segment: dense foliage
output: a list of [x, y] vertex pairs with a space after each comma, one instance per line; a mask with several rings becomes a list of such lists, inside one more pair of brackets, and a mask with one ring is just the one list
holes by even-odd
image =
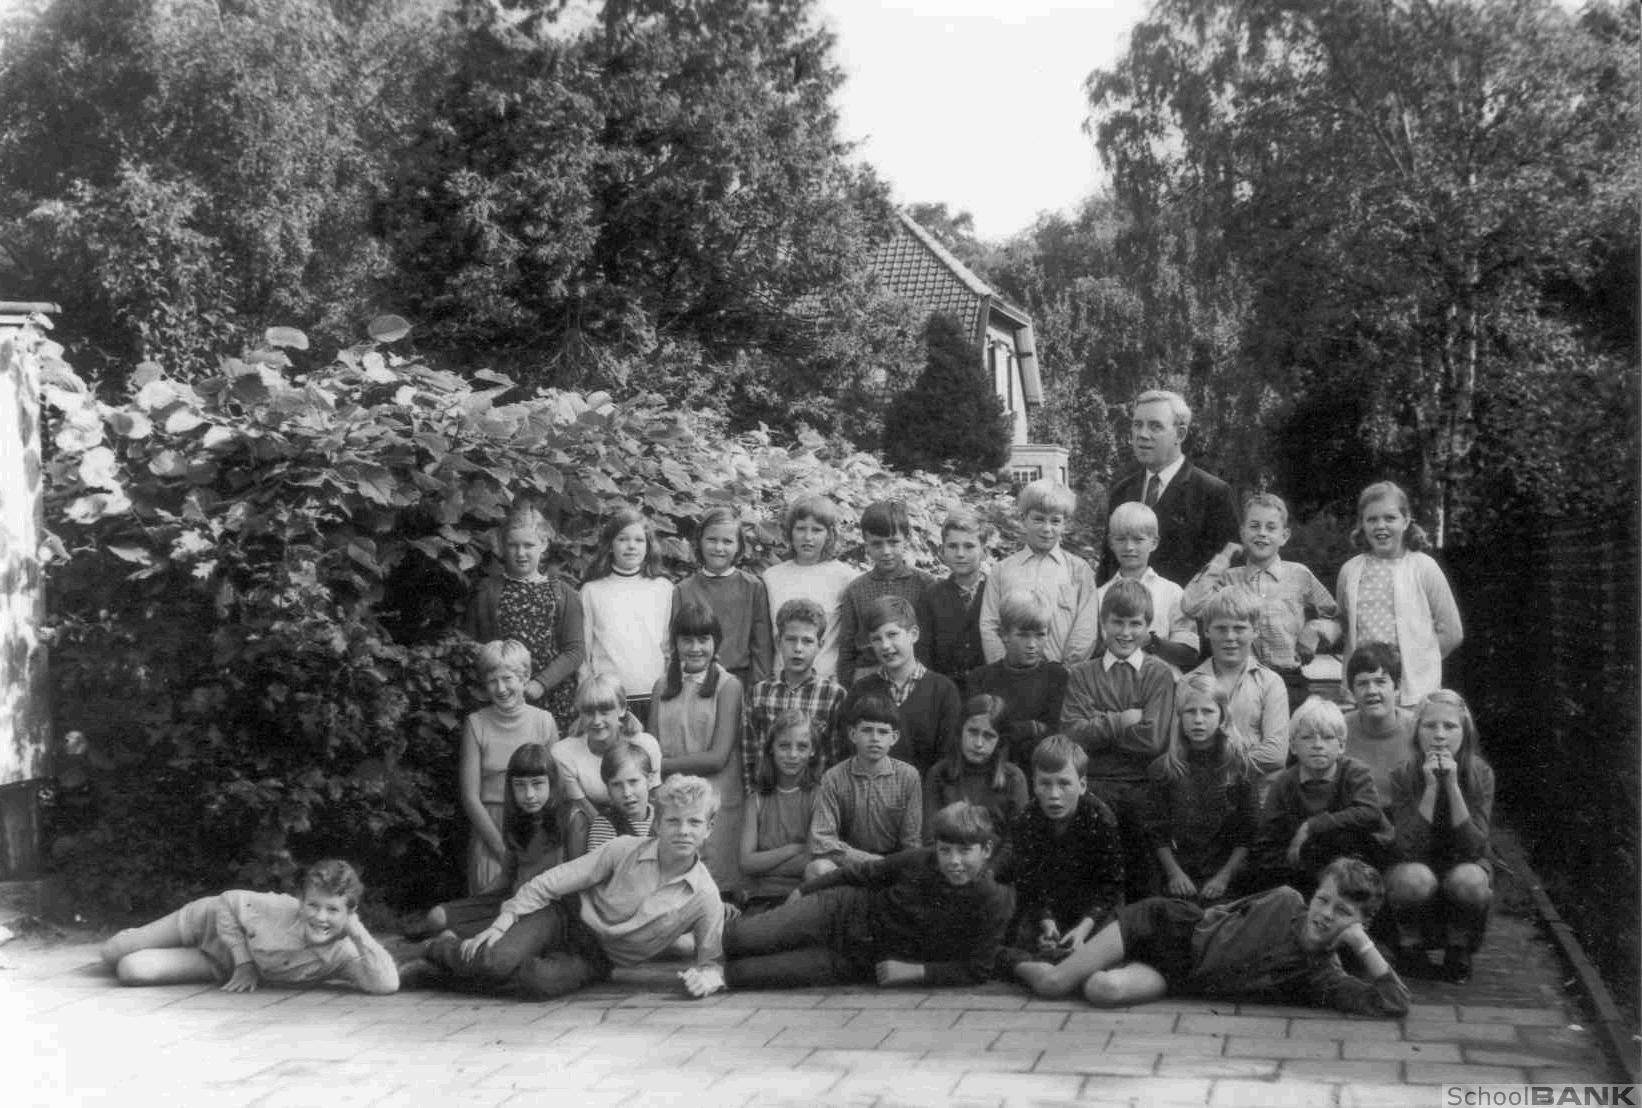
[[924, 328], [926, 366], [909, 389], [896, 396], [885, 417], [883, 454], [889, 463], [902, 470], [954, 471], [965, 476], [996, 474], [1008, 461], [1010, 435], [1001, 401], [981, 363], [978, 346], [960, 323], [944, 313], [931, 314]]
[[338, 850], [361, 860], [372, 884], [400, 903], [427, 899], [457, 867], [441, 862], [454, 830], [455, 730], [469, 703], [468, 643], [452, 629], [469, 587], [484, 570], [491, 531], [518, 496], [534, 500], [558, 529], [551, 557], [575, 577], [589, 562], [600, 518], [617, 504], [636, 503], [652, 517], [674, 568], [688, 555], [678, 536], [707, 505], [736, 504], [752, 530], [754, 564], [776, 555], [778, 511], [789, 496], [818, 489], [842, 505], [847, 554], [859, 554], [854, 520], [868, 501], [894, 495], [908, 502], [927, 565], [945, 511], [963, 497], [998, 517], [1002, 506], [986, 489], [891, 474], [867, 454], [833, 455], [816, 436], [784, 448], [764, 433], [727, 434], [716, 421], [674, 411], [647, 395], [626, 402], [553, 390], [523, 397], [510, 379], [482, 371], [473, 382], [387, 351], [406, 326], [390, 316], [371, 326], [378, 340], [344, 349], [329, 361], [310, 355], [302, 332], [273, 328], [264, 345], [186, 382], [144, 363], [121, 404], [101, 404], [50, 343], [39, 348], [51, 437], [46, 514], [57, 556], [50, 569], [56, 726], [85, 733], [97, 782], [96, 820], [57, 842], [58, 860], [79, 893], [106, 907], [151, 909], [204, 887], [277, 881], [300, 859]]

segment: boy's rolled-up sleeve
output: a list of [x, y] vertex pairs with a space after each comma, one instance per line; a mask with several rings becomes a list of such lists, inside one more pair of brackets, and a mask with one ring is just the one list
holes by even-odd
[[1317, 959], [1312, 965], [1307, 984], [1312, 1003], [1350, 1014], [1386, 1018], [1399, 1018], [1407, 1014], [1411, 995], [1407, 986], [1391, 967], [1373, 980], [1366, 981], [1351, 975], [1341, 965], [1337, 956]]
[[703, 895], [700, 913], [691, 931], [695, 945], [695, 966], [699, 968], [714, 967], [722, 971], [725, 961], [723, 945], [724, 919], [723, 903], [714, 887], [707, 895]]
[[219, 895], [216, 913], [216, 928], [217, 936], [231, 952], [235, 966], [254, 963], [245, 928], [254, 907], [253, 898], [255, 894], [240, 890], [230, 890]]
[[342, 968], [339, 976], [343, 983], [371, 995], [387, 995], [397, 992], [399, 985], [399, 975], [394, 957], [361, 925], [352, 938], [359, 952], [357, 957], [349, 960]]
[[531, 879], [502, 904], [500, 913], [511, 915], [516, 919], [539, 910], [569, 894], [589, 889], [606, 881], [614, 870], [614, 861], [621, 851], [627, 849], [618, 837], [595, 850], [542, 872]]

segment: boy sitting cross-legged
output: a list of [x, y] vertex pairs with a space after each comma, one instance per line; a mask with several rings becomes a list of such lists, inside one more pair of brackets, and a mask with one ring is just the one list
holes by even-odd
[[962, 705], [956, 685], [945, 676], [931, 671], [917, 658], [916, 649], [921, 633], [912, 604], [900, 597], [888, 596], [875, 601], [865, 618], [870, 642], [879, 663], [875, 670], [859, 674], [843, 705], [846, 718], [851, 704], [864, 696], [884, 696], [897, 706], [900, 718], [898, 739], [890, 754], [924, 774], [944, 755], [960, 729]]
[[1044, 597], [1049, 611], [1048, 637], [1045, 644], [1046, 658], [1069, 665], [1091, 656], [1099, 633], [1095, 573], [1086, 561], [1062, 548], [1061, 541], [1077, 497], [1065, 486], [1045, 478], [1022, 487], [1016, 503], [1026, 544], [1023, 549], [999, 562], [993, 570], [983, 600], [980, 624], [982, 647], [987, 661], [999, 661], [1005, 654], [997, 601], [1016, 588], [1034, 589]]
[[448, 931], [430, 942], [424, 958], [436, 970], [417, 976], [512, 992], [530, 999], [551, 999], [608, 978], [615, 966], [633, 966], [664, 953], [683, 935], [693, 935], [697, 970], [690, 993], [701, 997], [723, 986], [721, 946], [724, 912], [717, 887], [699, 855], [712, 830], [719, 800], [710, 782], [698, 777], [674, 774], [653, 792], [654, 838], [617, 837], [595, 851], [537, 875], [506, 902], [493, 926], [463, 943]]
[[950, 572], [926, 589], [914, 605], [920, 630], [917, 652], [919, 660], [957, 685], [962, 696], [974, 695], [962, 687], [969, 672], [986, 660], [980, 644], [979, 619], [987, 583], [981, 567], [991, 529], [966, 508], [952, 511], [943, 523], [940, 557]]
[[1018, 909], [1011, 931], [1011, 947], [999, 957], [1004, 965], [1031, 958], [1054, 960], [1065, 956], [1106, 923], [1123, 901], [1124, 876], [1123, 857], [1117, 823], [1108, 805], [1086, 791], [1087, 756], [1082, 747], [1065, 736], [1051, 735], [1040, 742], [1032, 755], [1032, 802], [1009, 830], [1010, 854], [1003, 879], [1013, 881]]
[[1113, 583], [1121, 579], [1135, 580], [1145, 587], [1153, 598], [1153, 611], [1143, 649], [1167, 662], [1178, 671], [1194, 666], [1199, 659], [1200, 641], [1194, 621], [1182, 609], [1183, 590], [1180, 583], [1165, 579], [1148, 563], [1159, 542], [1159, 524], [1153, 509], [1138, 501], [1122, 503], [1112, 511], [1108, 526], [1107, 543], [1117, 562], [1117, 573], [1096, 591], [1097, 607]]
[[868, 638], [867, 618], [874, 602], [888, 596], [899, 596], [912, 605], [933, 582], [932, 576], [906, 562], [911, 538], [911, 525], [904, 503], [891, 500], [872, 503], [861, 515], [861, 530], [872, 569], [854, 579], [845, 589], [841, 602], [837, 680], [847, 690], [851, 688], [856, 675], [878, 663]]
[[1288, 884], [1304, 892], [1311, 888], [1318, 870], [1331, 858], [1352, 854], [1379, 866], [1387, 863], [1393, 831], [1383, 810], [1368, 766], [1344, 754], [1346, 724], [1337, 704], [1312, 696], [1297, 710], [1291, 723], [1290, 744], [1297, 762], [1273, 777], [1263, 807], [1254, 849], [1255, 861], [1265, 885]]
[[776, 674], [752, 686], [744, 716], [743, 757], [746, 783], [757, 780], [759, 758], [767, 745], [775, 720], [789, 709], [803, 712], [811, 720], [812, 740], [825, 768], [841, 761], [850, 754], [837, 737], [837, 722], [846, 694], [841, 684], [814, 668], [826, 631], [826, 616], [820, 604], [804, 597], [785, 601], [776, 615], [776, 647], [780, 666]]
[[1153, 856], [1145, 822], [1148, 803], [1148, 772], [1153, 761], [1164, 751], [1174, 718], [1175, 673], [1167, 663], [1143, 651], [1153, 614], [1151, 593], [1136, 580], [1118, 578], [1106, 590], [1101, 607], [1103, 654], [1071, 667], [1060, 723], [1061, 732], [1084, 746], [1089, 756], [1089, 787], [1109, 805], [1117, 819], [1123, 843], [1127, 888], [1132, 898], [1149, 892]]
[[966, 683], [972, 695], [990, 695], [1002, 699], [1007, 707], [998, 724], [1010, 760], [1030, 777], [1032, 753], [1040, 740], [1055, 732], [1059, 723], [1068, 680], [1068, 671], [1061, 663], [1048, 660], [1045, 654], [1048, 620], [1047, 606], [1040, 595], [1030, 590], [1016, 589], [1000, 600], [999, 613], [1005, 657], [972, 670]]
[[[1409, 1011], [1409, 991], [1367, 934], [1366, 927], [1383, 901], [1385, 887], [1375, 868], [1357, 859], [1341, 858], [1326, 866], [1309, 904], [1295, 889], [1284, 887], [1207, 908], [1186, 900], [1152, 897], [1120, 909], [1116, 919], [1059, 965], [1041, 961], [1016, 965], [1016, 976], [1039, 996], [1059, 999], [1079, 989], [1090, 1003], [1104, 1007], [1128, 1006], [1172, 995], [1292, 999], [1360, 1015], [1400, 1017]], [[1354, 977], [1341, 966], [1338, 950], [1352, 950], [1368, 979]]]
[[[1284, 561], [1279, 553], [1290, 537], [1287, 505], [1272, 493], [1256, 493], [1244, 498], [1239, 543], [1229, 543], [1186, 586], [1183, 603], [1185, 614], [1195, 617], [1201, 614], [1208, 599], [1223, 588], [1242, 588], [1258, 596], [1260, 607], [1253, 650], [1257, 658], [1284, 680], [1292, 712], [1306, 699], [1307, 682], [1300, 668], [1315, 655], [1319, 645], [1339, 638], [1338, 607], [1331, 594], [1304, 564]], [[1240, 553], [1244, 564], [1232, 567], [1232, 558]]]
[[889, 751], [896, 743], [901, 716], [889, 698], [875, 694], [857, 698], [845, 709], [844, 720], [855, 755], [825, 772], [817, 794], [810, 832], [811, 861], [804, 872], [807, 879], [820, 876], [848, 862], [872, 861], [892, 853], [919, 847], [922, 827], [922, 783], [917, 769], [890, 756]]
[[725, 930], [726, 982], [732, 989], [826, 986], [875, 980], [881, 986], [979, 984], [987, 980], [1013, 909], [1013, 894], [995, 882], [989, 870], [997, 836], [987, 809], [960, 801], [941, 809], [933, 819], [934, 846], [869, 861], [853, 862], [800, 886], [800, 897], [759, 916], [736, 918]]
[[1266, 774], [1283, 768], [1288, 754], [1289, 719], [1287, 690], [1281, 678], [1254, 658], [1252, 647], [1261, 610], [1259, 596], [1242, 588], [1226, 588], [1214, 594], [1202, 608], [1212, 655], [1191, 672], [1212, 675], [1228, 695], [1228, 717], [1249, 744], [1248, 753], [1257, 771]]
[[1402, 665], [1400, 653], [1394, 645], [1378, 642], [1367, 642], [1353, 650], [1345, 665], [1345, 682], [1356, 706], [1345, 714], [1346, 729], [1345, 754], [1369, 766], [1382, 807], [1391, 807], [1391, 774], [1407, 760], [1414, 740], [1415, 715], [1400, 704]]

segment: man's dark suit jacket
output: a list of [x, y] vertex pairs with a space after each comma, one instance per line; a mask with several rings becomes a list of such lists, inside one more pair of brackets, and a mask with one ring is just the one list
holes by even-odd
[[[1161, 576], [1183, 587], [1229, 541], [1238, 541], [1240, 527], [1236, 505], [1230, 486], [1215, 476], [1196, 467], [1187, 458], [1154, 507], [1159, 520], [1159, 544], [1149, 563]], [[1141, 466], [1120, 477], [1109, 489], [1108, 512], [1127, 501], [1143, 501], [1147, 471]], [[1108, 544], [1102, 554], [1098, 579], [1105, 583], [1117, 570], [1117, 564]]]

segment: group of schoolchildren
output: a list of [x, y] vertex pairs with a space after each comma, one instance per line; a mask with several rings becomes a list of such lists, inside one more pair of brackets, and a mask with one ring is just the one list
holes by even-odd
[[[1405, 1012], [1409, 995], [1398, 974], [1466, 980], [1490, 910], [1489, 820], [1494, 784], [1465, 701], [1441, 687], [1441, 661], [1463, 634], [1452, 596], [1395, 484], [1370, 485], [1357, 505], [1365, 553], [1344, 566], [1336, 596], [1280, 552], [1289, 535], [1284, 502], [1267, 493], [1246, 500], [1239, 537], [1188, 582], [1168, 581], [1147, 564], [1159, 540], [1156, 514], [1139, 501], [1116, 507], [1106, 537], [1118, 568], [1109, 582], [1060, 544], [1075, 501], [1063, 485], [1036, 481], [1016, 501], [1025, 548], [986, 569], [987, 527], [958, 510], [942, 527], [940, 581], [908, 563], [911, 530], [903, 504], [876, 502], [860, 518], [871, 570], [858, 574], [836, 559], [838, 509], [824, 496], [799, 497], [783, 520], [792, 557], [758, 576], [741, 567], [744, 521], [732, 507], [708, 511], [695, 534], [699, 569], [675, 586], [663, 573], [651, 525], [639, 511], [618, 511], [604, 530], [595, 563], [579, 589], [541, 565], [551, 529], [533, 508], [517, 510], [499, 534], [503, 573], [477, 591], [469, 616], [487, 705], [468, 717], [460, 739], [459, 796], [470, 826], [467, 897], [436, 906], [407, 933], [422, 941], [397, 965], [357, 922], [358, 879], [344, 862], [320, 862], [297, 898], [231, 891], [109, 940], [103, 956], [127, 984], [216, 979], [230, 989], [331, 979], [379, 992], [414, 983], [555, 997], [667, 952], [693, 951], [687, 991], [867, 982], [936, 985], [1009, 978], [1046, 997], [1080, 992], [1095, 1004], [1133, 1004], [1165, 993], [1286, 993], [1366, 1015]], [[1307, 692], [1303, 665], [1342, 641], [1351, 712]]]

